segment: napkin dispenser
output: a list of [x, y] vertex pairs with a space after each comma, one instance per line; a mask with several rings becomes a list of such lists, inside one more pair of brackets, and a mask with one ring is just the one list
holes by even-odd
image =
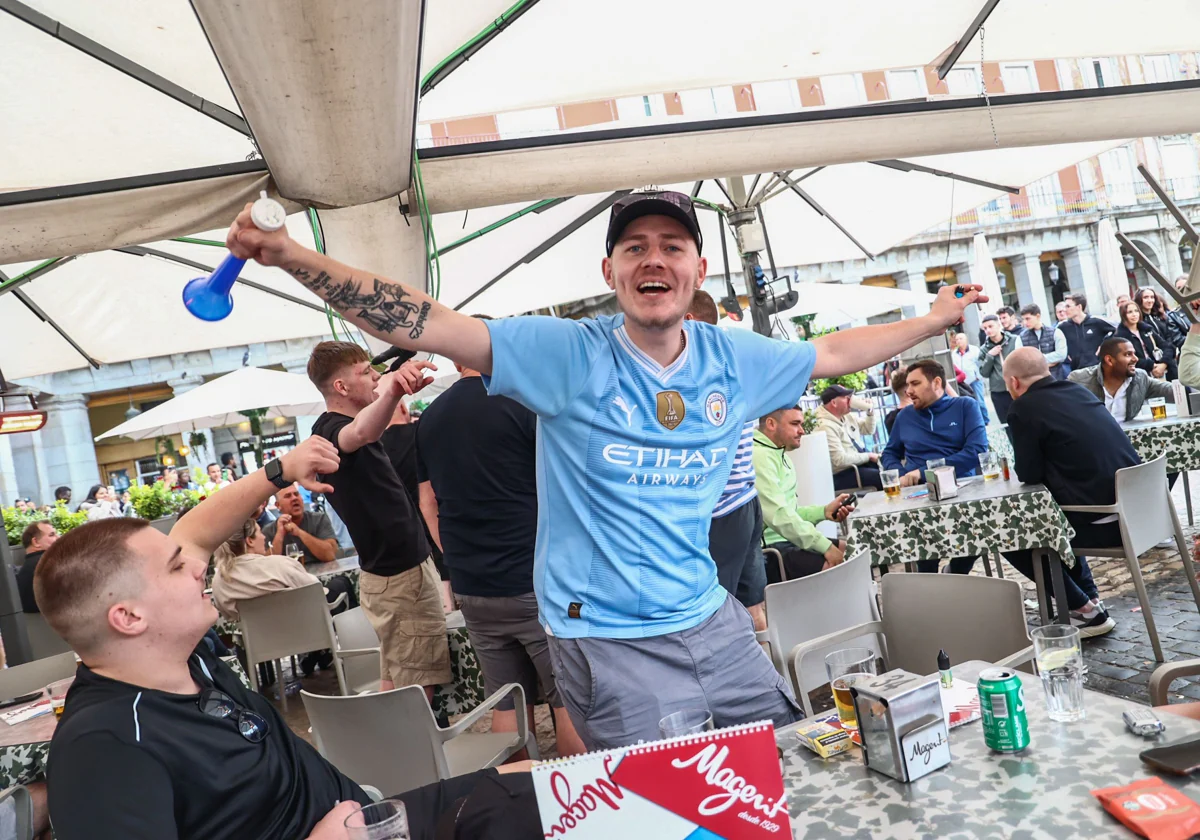
[[857, 682], [850, 687], [860, 731], [864, 764], [868, 767], [902, 782], [911, 782], [951, 763], [948, 734], [937, 676], [922, 676], [901, 670], [894, 670], [867, 680]]
[[936, 501], [954, 497], [958, 495], [958, 488], [955, 467], [951, 465], [945, 465], [925, 470], [925, 478], [929, 491], [929, 495], [932, 500]]

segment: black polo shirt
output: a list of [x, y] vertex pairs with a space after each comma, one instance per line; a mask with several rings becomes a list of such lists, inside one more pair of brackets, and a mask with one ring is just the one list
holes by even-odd
[[140, 687], [103, 677], [81, 664], [68, 695], [64, 714], [51, 741], [48, 776], [51, 817], [58, 840], [172, 840], [245, 840], [302, 840], [339, 799], [369, 803], [366, 793], [292, 732], [267, 698], [246, 689], [234, 673], [201, 645], [189, 659], [191, 674], [200, 687], [214, 686], [269, 721], [266, 741], [254, 745], [239, 734], [235, 720], [208, 718], [197, 708], [198, 695], [178, 695]]
[[361, 570], [388, 578], [420, 565], [429, 555], [421, 520], [382, 443], [376, 441], [351, 452], [343, 451], [338, 443], [341, 430], [352, 422], [352, 417], [328, 411], [321, 415], [313, 425], [312, 433], [324, 437], [338, 447], [341, 464], [336, 472], [322, 478], [335, 489], [326, 498], [344, 523], [359, 555]]

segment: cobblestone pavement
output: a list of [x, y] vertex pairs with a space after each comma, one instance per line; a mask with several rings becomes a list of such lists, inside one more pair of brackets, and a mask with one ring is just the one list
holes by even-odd
[[[1103, 693], [1130, 698], [1141, 703], [1149, 704], [1148, 681], [1157, 665], [1126, 561], [1113, 558], [1092, 558], [1089, 562], [1102, 599], [1117, 627], [1106, 636], [1084, 640], [1084, 655], [1088, 667], [1087, 686]], [[1141, 558], [1141, 568], [1166, 662], [1200, 658], [1200, 615], [1188, 584], [1178, 552], [1172, 547], [1152, 550]], [[1170, 689], [1170, 702], [1200, 701], [1200, 676], [1175, 680]], [[1189, 550], [1194, 536], [1200, 529], [1188, 526], [1181, 481], [1173, 494]], [[1023, 582], [1029, 602], [1037, 600], [1034, 585], [1005, 563], [1005, 577]], [[1028, 611], [1031, 627], [1040, 623], [1035, 608]]]

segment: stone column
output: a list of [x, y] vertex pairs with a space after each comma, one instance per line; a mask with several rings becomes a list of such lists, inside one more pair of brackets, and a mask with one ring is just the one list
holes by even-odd
[[1088, 314], [1102, 317], [1107, 308], [1109, 300], [1103, 289], [1099, 274], [1097, 250], [1093, 245], [1089, 244], [1063, 251], [1068, 283], [1072, 290], [1081, 291], [1086, 295], [1088, 302]]
[[[923, 293], [927, 292], [924, 270], [906, 270], [894, 274], [898, 288]], [[930, 306], [924, 302], [917, 306], [907, 306], [902, 308], [904, 318], [913, 318], [928, 313]]]
[[101, 483], [85, 396], [81, 394], [65, 394], [45, 398], [39, 401], [40, 407], [48, 412], [48, 422], [41, 432], [45, 469], [51, 494], [57, 485], [71, 486], [74, 500], [82, 500], [91, 486]]
[[[190, 466], [198, 466], [202, 475], [208, 463], [215, 462], [212, 429], [205, 427], [196, 427], [195, 431], [204, 434], [207, 441], [206, 446], [197, 448], [192, 447], [189, 441], [190, 429], [182, 433], [180, 437], [183, 443], [193, 450], [188, 459]], [[186, 374], [182, 377], [169, 379], [167, 383], [173, 390], [173, 394], [177, 397], [204, 384], [203, 376]]]
[[[15, 435], [0, 435], [0, 506], [7, 506], [13, 504], [15, 498], [22, 495], [17, 481], [16, 470], [12, 454], [12, 449], [10, 439]], [[40, 498], [36, 500], [40, 505], [44, 502]]]
[[[1161, 230], [1160, 240], [1166, 264], [1162, 269], [1169, 281], [1173, 282], [1175, 278], [1188, 272], [1183, 268], [1182, 259], [1179, 253], [1179, 246], [1182, 236], [1182, 229], [1178, 228]], [[1157, 288], [1157, 284], [1152, 283], [1159, 295], [1170, 300], [1163, 290]], [[1192, 248], [1198, 247], [1194, 243]], [[1193, 258], [1195, 260], [1195, 250]]]
[[1021, 305], [1034, 304], [1041, 310], [1042, 318], [1045, 323], [1052, 323], [1054, 314], [1047, 298], [1039, 253], [1027, 253], [1011, 257], [1019, 301]]

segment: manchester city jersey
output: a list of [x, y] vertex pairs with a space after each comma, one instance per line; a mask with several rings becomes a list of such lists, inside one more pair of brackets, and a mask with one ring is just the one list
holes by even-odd
[[690, 629], [711, 615], [726, 599], [708, 550], [708, 531], [714, 506], [727, 481], [745, 422], [796, 402], [807, 384], [816, 355], [810, 343], [775, 341], [746, 330], [728, 331], [693, 321], [685, 322], [685, 348], [674, 362], [664, 368], [636, 347], [625, 332], [623, 315], [576, 321], [537, 316], [485, 322], [492, 336], [493, 373], [484, 379], [490, 393], [512, 397], [538, 414], [537, 461], [538, 520], [534, 580], [543, 625], [556, 637], [638, 638]]

